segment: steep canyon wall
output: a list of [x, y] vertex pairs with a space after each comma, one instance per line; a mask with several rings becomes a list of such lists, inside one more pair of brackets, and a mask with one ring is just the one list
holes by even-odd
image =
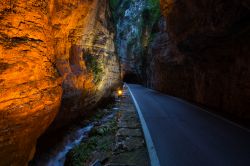
[[200, 0], [183, 1], [161, 0], [161, 5], [163, 17], [160, 20], [157, 27], [157, 32], [148, 52], [149, 64], [147, 71], [148, 78], [147, 85], [153, 88], [164, 92], [168, 94], [180, 97], [198, 103], [202, 104], [220, 112], [245, 121], [250, 119], [249, 105], [250, 93], [250, 58], [249, 53], [250, 49], [249, 45], [250, 39], [250, 14], [249, 1], [243, 0], [238, 1], [216, 0]]
[[90, 109], [98, 103], [103, 97], [108, 96], [113, 88], [120, 83], [120, 71], [118, 58], [115, 53], [114, 40], [114, 26], [111, 21], [111, 14], [109, 9], [108, 0], [96, 0], [92, 1], [80, 1], [77, 3], [69, 2], [60, 4], [57, 8], [54, 8], [53, 21], [55, 29], [55, 51], [58, 69], [63, 78], [63, 93], [61, 109], [53, 125], [54, 129], [68, 123], [78, 117], [83, 113], [82, 109]]
[[35, 150], [36, 140], [46, 129], [55, 117], [60, 106], [62, 90], [61, 86], [61, 79], [55, 67], [55, 54], [53, 44], [53, 30], [51, 25], [47, 7], [44, 3], [39, 4], [35, 0], [31, 1], [21, 1], [23, 0], [13, 1], [4, 0], [0, 2], [0, 91], [0, 150], [0, 157], [1, 165], [24, 165], [33, 155]]
[[160, 15], [160, 8], [158, 0], [112, 0], [113, 4], [111, 5], [113, 13], [113, 18], [116, 25], [116, 45], [118, 54], [121, 60], [122, 75], [125, 81], [130, 81], [134, 83], [142, 82], [142, 80], [146, 80], [146, 75], [145, 71], [147, 66], [146, 61], [147, 57], [146, 55], [147, 47], [151, 40], [151, 32], [154, 24], [158, 19]]
[[[204, 105], [225, 115], [230, 116], [241, 121], [249, 121], [250, 115], [249, 109], [250, 89], [250, 58], [249, 54], [250, 26], [249, 18], [250, 20], [249, 0], [193, 0], [189, 1], [179, 0], [161, 0], [159, 5], [159, 0], [120, 1], [114, 0], [114, 9], [116, 24], [116, 44], [119, 56], [121, 57], [122, 69], [123, 75], [134, 73], [141, 80], [143, 84], [151, 88]], [[158, 13], [157, 8], [161, 8], [161, 17]]]
[[28, 161], [32, 158], [35, 151], [36, 141], [39, 136], [47, 129], [58, 113], [56, 120], [53, 125], [56, 128], [66, 124], [81, 114], [87, 109], [93, 106], [119, 82], [120, 75], [118, 59], [115, 53], [113, 40], [114, 32], [112, 24], [109, 20], [110, 14], [107, 0], [44, 0], [40, 1], [36, 0], [2, 0], [0, 3], [0, 118], [0, 157], [1, 165], [26, 165]]

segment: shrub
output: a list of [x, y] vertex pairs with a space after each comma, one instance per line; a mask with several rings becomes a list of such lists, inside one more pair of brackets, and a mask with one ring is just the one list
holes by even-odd
[[94, 82], [97, 83], [100, 81], [103, 73], [102, 65], [99, 59], [97, 59], [99, 58], [95, 56], [88, 53], [84, 55], [84, 58], [86, 66], [88, 71], [93, 73], [94, 77]]

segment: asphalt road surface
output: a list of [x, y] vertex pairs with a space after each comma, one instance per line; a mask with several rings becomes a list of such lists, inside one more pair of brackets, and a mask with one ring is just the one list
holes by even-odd
[[231, 122], [207, 112], [204, 110], [180, 99], [169, 96], [143, 87], [139, 85], [129, 84], [128, 85], [141, 111], [151, 137], [161, 166], [250, 166], [250, 134], [249, 130], [243, 128]]

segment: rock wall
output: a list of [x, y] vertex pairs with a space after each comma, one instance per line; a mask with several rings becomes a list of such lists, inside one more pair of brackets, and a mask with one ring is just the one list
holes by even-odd
[[219, 112], [223, 112], [236, 118], [245, 119], [246, 121], [250, 119], [249, 105], [250, 93], [250, 58], [249, 54], [250, 50], [249, 44], [250, 40], [250, 14], [249, 1], [245, 0], [235, 0], [231, 1], [223, 0], [199, 0], [183, 1], [161, 0], [161, 6], [164, 17], [159, 21], [158, 32], [149, 50], [149, 61], [150, 65], [147, 71], [148, 75], [148, 86], [175, 96], [181, 97], [207, 106]]
[[34, 0], [28, 1], [20, 0], [16, 1], [2, 0], [0, 3], [0, 150], [0, 165], [25, 165], [32, 157], [35, 151], [36, 140], [46, 129], [55, 117], [60, 105], [62, 91], [60, 78], [55, 67], [55, 60], [53, 44], [53, 31], [49, 23], [50, 19], [48, 13], [47, 6]]
[[147, 50], [147, 46], [150, 40], [151, 36], [150, 36], [153, 25], [157, 20], [160, 15], [160, 6], [158, 0], [138, 0], [134, 1], [128, 0], [112, 0], [113, 4], [112, 7], [113, 15], [116, 25], [116, 43], [117, 51], [121, 61], [121, 68], [123, 80], [131, 83], [135, 83], [142, 82], [142, 80], [146, 80], [146, 73], [145, 75], [146, 64], [145, 66], [146, 56], [145, 51]]
[[40, 1], [36, 0], [2, 0], [0, 3], [0, 118], [0, 165], [26, 165], [28, 161], [32, 158], [35, 151], [36, 140], [48, 127], [56, 116], [61, 104], [61, 108], [56, 120], [53, 124], [54, 128], [60, 127], [68, 123], [94, 105], [103, 97], [119, 82], [119, 64], [115, 52], [113, 41], [113, 28], [109, 19], [110, 15], [109, 11], [108, 0], [44, 0]]
[[110, 13], [108, 0], [79, 1], [68, 1], [67, 2], [54, 4], [52, 20], [55, 34], [55, 43], [54, 41], [55, 52], [57, 59], [57, 66], [63, 78], [63, 94], [61, 110], [52, 126], [54, 128], [60, 127], [70, 122], [84, 113], [86, 109], [90, 109], [100, 101], [104, 97], [109, 95], [112, 88], [119, 84], [120, 78], [120, 73], [119, 62], [115, 52], [114, 41], [114, 27], [110, 19]]

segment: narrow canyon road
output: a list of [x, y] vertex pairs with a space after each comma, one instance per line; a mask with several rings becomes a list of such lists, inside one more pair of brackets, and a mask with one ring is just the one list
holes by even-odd
[[136, 102], [139, 107], [151, 137], [159, 162], [161, 166], [250, 166], [250, 134], [249, 130], [243, 128], [231, 122], [209, 113], [202, 109], [182, 100], [143, 87], [139, 85], [131, 84], [127, 84]]

